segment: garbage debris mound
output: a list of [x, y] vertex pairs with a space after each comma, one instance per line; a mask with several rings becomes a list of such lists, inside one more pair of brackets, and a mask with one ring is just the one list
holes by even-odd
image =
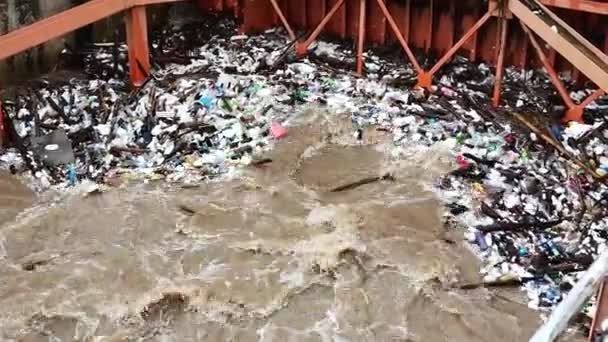
[[[297, 60], [292, 52], [293, 44], [279, 29], [252, 36], [238, 35], [233, 21], [219, 20], [167, 29], [156, 35], [152, 49], [155, 68], [145, 85], [131, 92], [123, 79], [126, 68], [125, 47], [118, 44], [96, 45], [84, 53], [87, 77], [71, 79], [63, 83], [37, 81], [3, 101], [5, 132], [12, 145], [0, 154], [0, 166], [32, 178], [32, 185], [40, 190], [73, 185], [85, 179], [105, 184], [122, 175], [187, 183], [195, 183], [230, 171], [233, 166], [249, 164], [273, 142], [289, 134], [289, 121], [306, 107], [318, 106], [335, 113], [351, 113], [353, 124], [391, 132], [397, 151], [428, 147], [440, 141], [452, 145], [455, 169], [437, 181], [436, 191], [446, 204], [447, 214], [456, 227], [465, 226], [465, 235], [474, 249], [485, 261], [483, 286], [514, 284], [525, 288], [532, 308], [552, 308], [606, 245], [608, 189], [604, 183], [608, 170], [608, 99], [599, 98], [587, 113], [588, 124], [570, 123], [563, 127], [557, 120], [563, 111], [555, 103], [546, 76], [540, 72], [508, 70], [505, 81], [507, 106], [498, 111], [489, 106], [489, 94], [493, 80], [488, 66], [457, 57], [440, 77], [440, 83], [431, 92], [415, 88], [415, 72], [402, 60], [389, 53], [366, 51], [366, 78], [350, 73], [352, 62], [350, 46], [320, 40], [313, 45], [308, 58]], [[577, 90], [571, 96], [582, 97], [589, 91]], [[364, 130], [360, 128], [357, 139], [363, 139]]]

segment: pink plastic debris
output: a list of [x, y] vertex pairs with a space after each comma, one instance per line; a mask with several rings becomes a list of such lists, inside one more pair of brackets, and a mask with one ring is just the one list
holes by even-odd
[[440, 90], [442, 94], [448, 97], [455, 97], [459, 94], [457, 92], [450, 88], [446, 87], [441, 87]]
[[280, 139], [286, 136], [287, 134], [287, 129], [280, 124], [280, 123], [273, 121], [271, 124], [270, 132], [275, 139]]
[[456, 157], [456, 161], [461, 169], [465, 169], [469, 167], [470, 166], [470, 162], [467, 161], [463, 155], [459, 155]]

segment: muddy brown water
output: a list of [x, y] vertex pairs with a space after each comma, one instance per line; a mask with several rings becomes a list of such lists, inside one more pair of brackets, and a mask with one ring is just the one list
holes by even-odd
[[[363, 143], [356, 143], [349, 120], [308, 113], [295, 123], [297, 127], [268, 154], [273, 163], [242, 169], [233, 179], [208, 183], [191, 190], [165, 184], [131, 185], [88, 197], [75, 193], [52, 203], [38, 200], [14, 179], [2, 173], [0, 181], [0, 341], [436, 341], [525, 341], [539, 324], [538, 315], [527, 308], [519, 295], [482, 289], [467, 291], [453, 289], [454, 284], [478, 281], [479, 262], [462, 243], [462, 234], [444, 227], [439, 202], [429, 190], [433, 180], [449, 168], [448, 155], [442, 146], [400, 158], [391, 157], [390, 141], [385, 132], [366, 130]], [[329, 192], [332, 188], [389, 172], [395, 177], [395, 181], [386, 180], [335, 193]], [[190, 208], [195, 214], [185, 213], [179, 206]]]

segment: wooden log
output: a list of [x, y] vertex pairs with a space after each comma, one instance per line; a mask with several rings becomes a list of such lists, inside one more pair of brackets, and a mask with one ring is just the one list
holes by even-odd
[[553, 342], [566, 329], [571, 319], [579, 312], [581, 308], [594, 293], [598, 284], [608, 271], [608, 251], [604, 251], [596, 260], [577, 283], [574, 286], [568, 294], [555, 309], [547, 321], [532, 337], [529, 342]]

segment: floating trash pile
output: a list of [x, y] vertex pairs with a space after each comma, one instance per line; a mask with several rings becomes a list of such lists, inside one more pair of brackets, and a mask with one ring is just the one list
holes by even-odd
[[608, 174], [608, 131], [605, 123], [608, 107], [606, 100], [598, 100], [592, 108], [589, 125], [573, 123], [563, 127], [550, 120], [559, 109], [550, 107], [552, 92], [547, 90], [548, 81], [537, 73], [508, 70], [505, 82], [507, 108], [525, 112], [527, 116], [491, 108], [487, 102], [493, 80], [490, 68], [457, 58], [443, 73], [433, 92], [414, 89], [415, 73], [405, 62], [366, 51], [366, 79], [352, 74], [352, 51], [343, 45], [321, 41], [312, 46], [309, 58], [296, 61], [291, 51], [292, 44], [277, 29], [257, 36], [230, 35], [236, 31], [232, 22], [220, 21], [205, 29], [196, 28], [163, 31], [153, 49], [155, 70], [142, 88], [130, 92], [122, 80], [112, 79], [112, 70], [126, 70], [123, 48], [101, 47], [87, 55], [90, 80], [74, 79], [59, 85], [40, 82], [4, 104], [8, 132], [15, 147], [0, 155], [0, 164], [16, 173], [29, 171], [40, 190], [52, 186], [65, 187], [87, 178], [104, 184], [121, 174], [192, 184], [228, 171], [232, 165], [252, 164], [271, 142], [288, 134], [289, 120], [308, 106], [318, 106], [330, 112], [350, 113], [354, 124], [361, 127], [370, 125], [391, 132], [396, 146], [430, 146], [441, 140], [452, 145], [457, 169], [437, 181], [437, 191], [446, 203], [451, 219], [466, 227], [466, 237], [485, 261], [483, 286], [520, 285], [529, 293], [531, 308], [553, 307], [572, 286], [578, 276], [605, 247], [608, 192], [602, 177]]

